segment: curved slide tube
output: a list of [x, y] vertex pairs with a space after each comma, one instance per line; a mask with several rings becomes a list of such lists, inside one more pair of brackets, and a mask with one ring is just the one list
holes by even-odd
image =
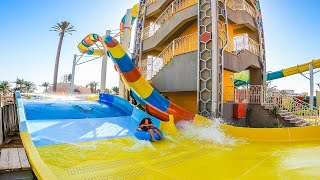
[[315, 59], [311, 61], [310, 62], [295, 66], [288, 68], [273, 72], [269, 73], [267, 73], [267, 80], [273, 80], [281, 78], [286, 77], [300, 73], [301, 73], [305, 72], [309, 70], [309, 65], [312, 64], [314, 69], [319, 68], [320, 68], [320, 59]]
[[[139, 8], [139, 3], [137, 4], [135, 4], [131, 10], [132, 17], [131, 24], [132, 25], [137, 17]], [[123, 15], [125, 16], [121, 19], [120, 26], [120, 42], [122, 45], [122, 41], [124, 32], [125, 25], [126, 15]]]
[[[131, 94], [141, 105], [145, 106], [148, 113], [162, 120], [168, 120], [167, 117], [171, 115], [174, 117], [174, 121], [177, 122], [182, 120], [193, 121], [191, 120], [207, 122], [209, 120], [204, 117], [192, 113], [172, 103], [159, 94], [143, 77], [138, 69], [134, 64], [131, 59], [126, 53], [116, 39], [110, 36], [101, 41], [104, 48], [108, 49], [114, 62], [118, 68], [120, 74]], [[237, 137], [246, 138], [251, 141], [283, 141], [287, 142], [294, 141], [303, 141], [320, 140], [320, 126], [316, 126], [292, 128], [249, 128], [235, 127], [227, 125], [222, 125], [221, 128], [228, 134]], [[99, 41], [102, 38], [97, 38], [95, 42]], [[92, 37], [98, 37], [97, 35]]]
[[[267, 73], [267, 81], [278, 79], [285, 77], [286, 77], [300, 73], [301, 73], [305, 72], [309, 70], [309, 65], [312, 64], [314, 69], [319, 68], [320, 68], [320, 59], [315, 59], [311, 61], [303, 64], [287, 68], [278, 71]], [[235, 73], [234, 77], [235, 81], [235, 86], [241, 86], [239, 85], [249, 84], [249, 71], [243, 71], [239, 73]]]
[[[130, 88], [130, 92], [134, 92], [140, 96], [145, 102], [145, 106], [147, 110], [150, 114], [155, 116], [163, 120], [168, 121], [168, 115], [171, 114], [174, 116], [175, 123], [182, 120], [194, 120], [195, 114], [188, 111], [172, 103], [158, 93], [146, 80], [142, 75], [131, 59], [123, 49], [120, 43], [114, 38], [110, 36], [106, 37], [104, 41], [102, 41], [102, 38], [96, 34], [89, 34], [82, 42], [89, 37], [94, 38], [92, 41], [87, 41], [87, 43], [83, 45], [88, 52], [91, 53], [90, 45], [92, 45], [97, 42], [101, 42], [104, 47], [109, 50], [109, 52], [112, 57], [113, 61], [116, 65], [122, 78], [126, 83], [127, 88]], [[85, 52], [83, 49], [80, 49], [81, 52]]]

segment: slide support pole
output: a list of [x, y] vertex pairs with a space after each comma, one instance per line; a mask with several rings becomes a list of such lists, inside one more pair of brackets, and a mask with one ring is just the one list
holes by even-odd
[[[101, 73], [101, 77], [100, 90], [101, 92], [105, 92], [106, 88], [106, 84], [107, 68], [107, 61], [108, 59], [107, 52], [104, 52], [102, 58]], [[106, 36], [108, 36], [112, 33], [111, 32], [110, 30], [106, 30]]]
[[[131, 26], [132, 14], [132, 10], [130, 9], [128, 9], [126, 13], [126, 18], [124, 26], [124, 30], [123, 37], [122, 45], [123, 49], [127, 52], [129, 47], [130, 41]], [[126, 89], [124, 85], [121, 81], [119, 77], [119, 95], [120, 97], [125, 99], [128, 100], [128, 94]]]
[[313, 74], [314, 76], [313, 71], [313, 65], [311, 62], [309, 65], [310, 81], [310, 91], [309, 106], [311, 110], [313, 110], [314, 98], [314, 81]]
[[75, 53], [74, 55], [72, 69], [72, 76], [71, 80], [70, 93], [72, 96], [74, 93], [74, 84], [75, 72], [76, 62], [77, 64], [76, 59], [77, 55]]

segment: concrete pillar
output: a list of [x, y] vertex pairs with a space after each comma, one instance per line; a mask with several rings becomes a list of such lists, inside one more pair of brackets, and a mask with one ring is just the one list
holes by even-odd
[[[101, 92], [104, 93], [106, 89], [106, 83], [107, 69], [107, 65], [108, 57], [107, 52], [104, 52], [102, 58], [101, 73], [100, 89]], [[106, 32], [105, 37], [110, 36], [111, 32], [111, 30], [106, 30]]]
[[76, 63], [77, 59], [76, 61], [77, 56], [75, 53], [74, 55], [72, 69], [72, 76], [71, 80], [70, 93], [72, 96], [74, 93], [74, 83], [75, 73], [75, 69], [77, 62]]
[[316, 105], [319, 109], [320, 105], [320, 91], [316, 91]]
[[[123, 37], [122, 46], [126, 52], [127, 50], [128, 52], [129, 45], [130, 43], [131, 27], [132, 16], [131, 9], [128, 9], [126, 14], [126, 18], [124, 28], [124, 32]], [[120, 97], [128, 100], [128, 94], [126, 89], [124, 85], [119, 78], [119, 95]]]
[[310, 95], [309, 102], [311, 110], [313, 110], [314, 100], [314, 77], [313, 79], [314, 75], [313, 69], [313, 65], [311, 62], [309, 65], [310, 82]]
[[262, 69], [250, 68], [249, 67], [250, 77], [250, 85], [263, 85], [263, 71]]

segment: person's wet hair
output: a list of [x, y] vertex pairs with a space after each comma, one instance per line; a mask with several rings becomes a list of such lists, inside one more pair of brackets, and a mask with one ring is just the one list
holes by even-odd
[[149, 122], [149, 124], [153, 124], [151, 118], [143, 118], [140, 123], [139, 126], [146, 123], [145, 122], [147, 119]]

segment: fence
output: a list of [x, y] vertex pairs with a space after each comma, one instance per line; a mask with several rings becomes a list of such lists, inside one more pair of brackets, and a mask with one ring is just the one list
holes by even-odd
[[287, 112], [290, 112], [294, 116], [302, 120], [304, 120], [310, 124], [319, 124], [320, 118], [320, 113], [318, 108], [311, 106], [307, 103], [283, 91], [278, 90], [274, 88], [270, 88], [260, 85], [248, 85], [242, 87], [242, 89], [233, 88], [231, 87], [227, 87], [224, 92], [225, 92], [225, 102], [246, 103], [256, 104], [260, 104], [270, 109], [275, 107], [280, 110]]
[[1, 96], [0, 94], [0, 145], [2, 144], [9, 139], [9, 137], [11, 134], [19, 129], [18, 126], [18, 121], [16, 108], [15, 104], [15, 100], [13, 96]]
[[229, 37], [229, 43], [226, 49], [226, 51], [227, 51], [236, 55], [239, 55], [245, 52], [246, 51], [248, 51], [258, 56], [260, 56], [260, 48], [259, 44], [250, 38], [249, 38], [247, 34], [242, 34], [244, 35], [241, 35], [233, 37]]
[[158, 1], [156, 0], [147, 0], [146, 3], [147, 6], [149, 6]]
[[147, 80], [149, 80], [153, 78], [156, 74], [156, 73], [160, 71], [164, 65], [171, 61], [171, 60], [174, 56], [197, 50], [198, 35], [197, 33], [193, 33], [193, 34], [188, 35], [178, 38], [174, 40], [156, 57], [149, 56], [148, 59], [142, 61], [140, 69], [141, 69], [142, 73]]
[[276, 107], [280, 109], [285, 111], [290, 112], [298, 118], [304, 120], [309, 123], [317, 125], [319, 123], [320, 119], [319, 109], [313, 106], [311, 106], [307, 103], [283, 91], [280, 91], [274, 88], [265, 88], [264, 99], [264, 106], [271, 107]]
[[255, 8], [254, 8], [247, 2], [245, 1], [247, 0], [228, 0], [227, 5], [228, 7], [234, 11], [244, 11], [246, 12], [253, 17], [256, 17], [256, 13]]
[[175, 0], [167, 7], [157, 19], [156, 21], [152, 23], [148, 26], [143, 29], [143, 40], [144, 40], [151, 37], [152, 36], [170, 19], [173, 15], [174, 14], [182, 10], [195, 4], [197, 4], [198, 0]]

